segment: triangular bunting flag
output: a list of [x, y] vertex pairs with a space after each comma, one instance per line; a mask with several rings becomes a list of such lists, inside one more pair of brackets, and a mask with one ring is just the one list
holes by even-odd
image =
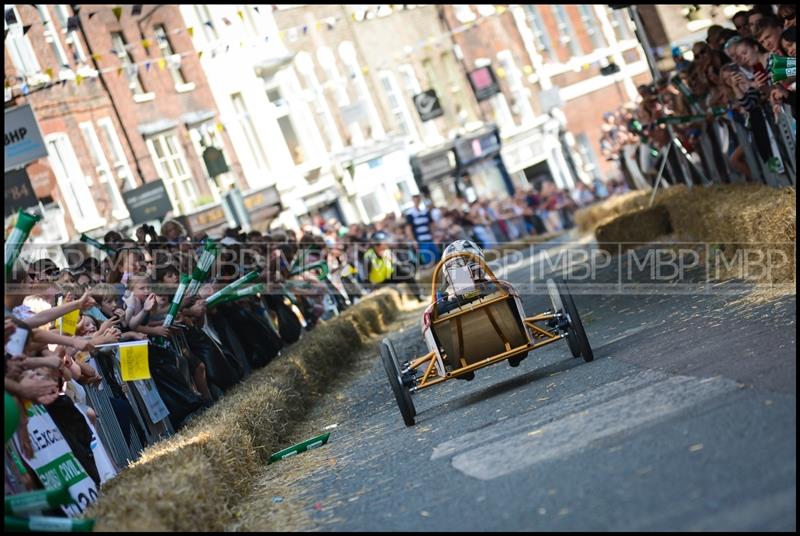
[[141, 13], [143, 5], [133, 5], [132, 10], [132, 16], [137, 16]]
[[146, 61], [144, 65], [145, 65], [146, 71], [149, 71], [150, 65], [151, 67], [151, 63], [150, 61]]
[[76, 16], [72, 16], [68, 18], [67, 23], [67, 32], [76, 31], [78, 28], [78, 17]]
[[121, 76], [121, 75], [124, 70], [125, 69], [121, 66], [117, 68], [117, 76]]
[[26, 83], [24, 83], [21, 88], [22, 94], [27, 96], [30, 93], [28, 84]]
[[115, 16], [117, 21], [119, 22], [121, 18], [122, 12], [123, 11], [122, 7], [117, 6], [117, 7], [112, 8], [112, 12], [113, 12]]
[[90, 14], [89, 12], [88, 19], [90, 20], [95, 16], [97, 12], [91, 12]]
[[60, 82], [60, 83], [62, 87], [62, 88], [66, 85], [67, 81], [67, 79], [62, 79]]
[[189, 27], [186, 29], [188, 34], [189, 34], [190, 38], [193, 37], [194, 31], [193, 27]]
[[7, 9], [5, 12], [5, 21], [10, 25], [16, 24], [17, 22], [16, 16], [12, 7], [11, 9]]
[[305, 24], [302, 28], [302, 31], [304, 35], [307, 34], [308, 30], [308, 26], [306, 25]]
[[75, 80], [77, 85], [80, 86], [84, 78], [82, 75], [78, 74], [76, 74]]
[[253, 6], [254, 11], [256, 11], [256, 13], [260, 13], [258, 6]]
[[230, 26], [231, 24], [230, 20], [228, 18], [224, 17], [222, 17], [222, 19], [223, 23], [227, 26]]
[[102, 54], [96, 53], [92, 55], [92, 58], [96, 61], [100, 61], [102, 57], [101, 55]]
[[47, 68], [46, 67], [45, 72], [51, 80], [52, 79], [54, 78], [54, 69], [52, 68]]
[[200, 59], [204, 52], [205, 51], [199, 50], [201, 51], [197, 51], [197, 55], [198, 59]]
[[208, 26], [213, 29], [214, 27], [212, 22], [210, 21], [206, 21], [204, 24]]
[[32, 26], [32, 24], [28, 24], [23, 26], [23, 35], [27, 34], [27, 33], [30, 29]]
[[366, 65], [362, 70], [363, 74], [368, 74], [369, 70], [369, 69]]
[[221, 122], [217, 122], [216, 127], [219, 132], [223, 132], [224, 130], [224, 126]]
[[162, 57], [157, 60], [158, 65], [161, 70], [164, 70], [166, 67], [166, 60]]
[[150, 47], [151, 45], [152, 44], [150, 39], [145, 39], [141, 41], [142, 46], [146, 49]]
[[315, 24], [315, 28], [318, 32], [321, 29], [322, 23], [321, 21], [317, 21]]
[[238, 10], [237, 13], [237, 14], [242, 22], [244, 22], [244, 13], [242, 10]]

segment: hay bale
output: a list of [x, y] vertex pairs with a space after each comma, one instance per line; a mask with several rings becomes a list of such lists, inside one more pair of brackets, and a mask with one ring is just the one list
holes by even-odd
[[599, 248], [612, 253], [633, 249], [672, 232], [668, 210], [662, 206], [655, 206], [651, 208], [640, 209], [630, 213], [612, 218], [599, 226], [595, 232]]
[[[666, 209], [671, 230], [679, 240], [697, 242], [712, 245], [729, 258], [745, 248], [756, 254], [760, 252], [778, 261], [770, 264], [769, 272], [742, 273], [736, 270], [723, 274], [723, 279], [740, 278], [762, 283], [790, 285], [796, 283], [796, 191], [793, 187], [775, 188], [753, 184], [738, 184], [688, 188], [682, 185], [658, 191], [653, 206]], [[576, 221], [583, 230], [595, 229], [597, 240], [610, 252], [619, 250], [610, 243], [625, 241], [645, 243], [665, 234], [666, 229], [659, 226], [653, 215], [642, 210], [649, 202], [649, 192], [633, 192], [581, 210], [576, 215]]]
[[103, 487], [100, 499], [85, 514], [97, 519], [96, 530], [101, 531], [222, 531], [234, 521], [233, 506], [249, 492], [260, 469], [271, 454], [285, 446], [295, 425], [300, 422], [315, 400], [352, 361], [357, 351], [374, 336], [382, 332], [403, 306], [397, 291], [386, 289], [369, 296], [340, 316], [319, 326], [264, 368], [256, 371], [244, 382], [229, 391], [217, 404], [175, 436], [147, 448], [136, 462]]

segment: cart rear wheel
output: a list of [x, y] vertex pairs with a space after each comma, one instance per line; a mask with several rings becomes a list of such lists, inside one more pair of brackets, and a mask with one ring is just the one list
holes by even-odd
[[[560, 287], [553, 279], [548, 279], [547, 284], [548, 292], [554, 313], [557, 313], [569, 315], [568, 311], [565, 308]], [[582, 355], [581, 349], [575, 333], [572, 329], [567, 329], [567, 341], [573, 357], [578, 357]]]
[[579, 355], [583, 356], [584, 362], [591, 362], [593, 359], [593, 352], [586, 335], [577, 309], [571, 295], [565, 282], [558, 282], [558, 287], [561, 294], [562, 301], [570, 321], [569, 329], [571, 335], [573, 335], [579, 349]]
[[397, 404], [406, 426], [413, 426], [415, 422], [414, 418], [416, 414], [414, 406], [407, 388], [402, 383], [395, 352], [392, 344], [388, 339], [384, 339], [380, 346], [381, 358], [393, 393], [396, 399]]

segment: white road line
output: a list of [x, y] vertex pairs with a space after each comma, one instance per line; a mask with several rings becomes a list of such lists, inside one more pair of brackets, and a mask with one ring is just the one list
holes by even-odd
[[[526, 430], [495, 438], [492, 442], [469, 450], [455, 456], [452, 461], [453, 467], [465, 474], [481, 480], [489, 480], [517, 472], [533, 465], [573, 454], [600, 439], [663, 419], [738, 388], [736, 382], [726, 379], [714, 379], [701, 385], [698, 378], [682, 376], [673, 376], [664, 380], [617, 397], [579, 412], [574, 412], [541, 427], [534, 424]], [[529, 435], [540, 428], [541, 432]]]
[[539, 409], [516, 416], [487, 428], [464, 434], [456, 438], [440, 444], [433, 449], [431, 460], [449, 456], [502, 438], [520, 432], [529, 432], [539, 428], [553, 421], [584, 410], [625, 394], [667, 379], [668, 375], [657, 370], [643, 369], [598, 387], [568, 397], [558, 402], [549, 404]]

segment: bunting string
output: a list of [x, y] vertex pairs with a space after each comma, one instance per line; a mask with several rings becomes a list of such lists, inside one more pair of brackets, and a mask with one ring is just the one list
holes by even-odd
[[[33, 92], [58, 86], [64, 87], [68, 81], [73, 80], [79, 85], [86, 80], [90, 80], [102, 74], [114, 73], [118, 76], [135, 76], [142, 67], [148, 72], [155, 63], [162, 71], [168, 66], [179, 67], [183, 58], [194, 55], [200, 59], [205, 55], [213, 58], [230, 50], [259, 47], [275, 39], [275, 35], [263, 34], [257, 37], [218, 39], [202, 49], [195, 49], [170, 55], [96, 69], [83, 66], [78, 74], [67, 68], [59, 69], [59, 80], [54, 80], [55, 69], [49, 66], [38, 73], [25, 77], [16, 77], [14, 86], [7, 78], [5, 85], [6, 92], [20, 91], [23, 96]], [[509, 8], [496, 4], [494, 13], [478, 16], [474, 20], [432, 37], [418, 40], [416, 44], [406, 47], [375, 67], [380, 70], [394, 66], [423, 50], [428, 51], [435, 47], [440, 48], [443, 41], [448, 40], [453, 36], [466, 32], [492, 18], [505, 13]], [[293, 43], [309, 35], [310, 29], [319, 32], [333, 30], [346, 19], [342, 16], [328, 16], [299, 25], [279, 29], [277, 38], [282, 42]], [[146, 53], [154, 44], [150, 38], [125, 44], [124, 50], [129, 51], [141, 46]], [[191, 26], [166, 31], [168, 37], [185, 33], [193, 39], [197, 29]], [[221, 23], [227, 27], [237, 24], [245, 25], [245, 11], [237, 9], [238, 23], [222, 16]], [[108, 54], [96, 53], [92, 57], [98, 64], [108, 57], [119, 58], [124, 51], [113, 49]], [[68, 18], [68, 32], [77, 29], [78, 14]], [[118, 5], [111, 9], [117, 21], [125, 15], [125, 10]], [[341, 84], [341, 79], [327, 81], [320, 85], [324, 90]], [[6, 21], [12, 24], [20, 24], [9, 8], [6, 12]], [[359, 20], [357, 13], [351, 13], [352, 22], [356, 24], [369, 23], [370, 19]], [[33, 27], [45, 27], [45, 23], [38, 21], [25, 26], [25, 34]], [[132, 16], [141, 13], [142, 5], [134, 5], [131, 11]], [[267, 6], [248, 6], [253, 12], [258, 13]], [[213, 21], [205, 21], [204, 25], [216, 30]], [[90, 20], [98, 11], [87, 13]], [[160, 45], [165, 37], [159, 35], [157, 39]], [[369, 71], [365, 66], [361, 71], [365, 74]], [[348, 78], [355, 78], [353, 73]]]

